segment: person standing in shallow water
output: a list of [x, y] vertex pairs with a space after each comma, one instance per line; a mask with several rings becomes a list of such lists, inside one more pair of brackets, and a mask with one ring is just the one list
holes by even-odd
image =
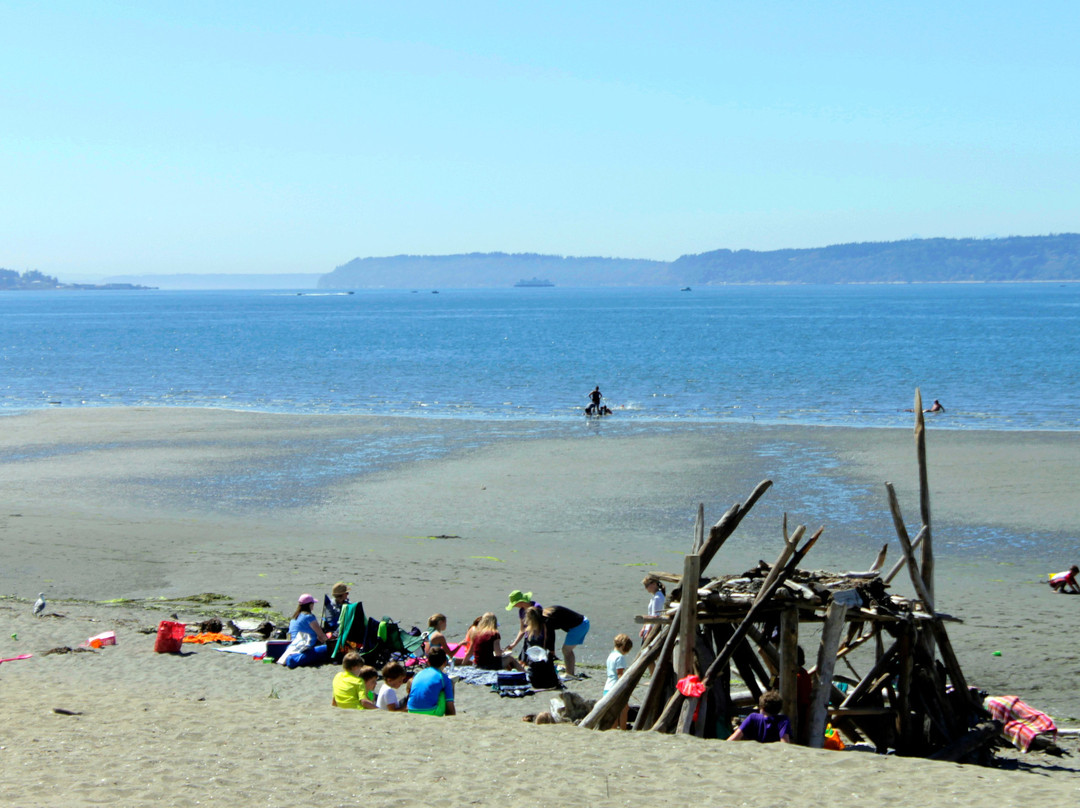
[[587, 395], [591, 402], [591, 404], [587, 409], [588, 414], [600, 414], [601, 402], [603, 396], [597, 384], [597, 386]]

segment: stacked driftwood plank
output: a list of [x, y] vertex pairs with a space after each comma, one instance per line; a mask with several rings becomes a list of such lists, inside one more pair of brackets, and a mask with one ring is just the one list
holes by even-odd
[[[887, 544], [867, 571], [847, 572], [808, 571], [799, 565], [824, 532], [821, 528], [808, 537], [804, 525], [789, 533], [784, 519], [782, 549], [775, 561], [735, 575], [706, 576], [707, 567], [772, 482], [762, 481], [743, 503], [736, 503], [706, 532], [700, 507], [693, 545], [681, 574], [656, 573], [673, 587], [665, 614], [637, 618], [650, 626], [640, 653], [615, 686], [580, 724], [586, 728], [610, 728], [647, 670], [654, 669], [632, 729], [695, 734], [702, 737], [726, 737], [736, 717], [753, 709], [762, 691], [775, 686], [780, 692], [796, 739], [813, 747], [823, 747], [826, 728], [830, 724], [852, 741], [870, 742], [880, 751], [950, 760], [973, 760], [985, 755], [1000, 727], [989, 722], [967, 684], [944, 625], [955, 618], [936, 612], [933, 596], [933, 557], [921, 402], [916, 391], [916, 445], [919, 464], [921, 527], [914, 541], [909, 538], [892, 485], [885, 486], [903, 557], [889, 570], [883, 570]], [[817, 647], [816, 664], [808, 671], [800, 668], [800, 628], [813, 623]], [[908, 598], [889, 592], [890, 583], [905, 567], [917, 596]], [[868, 643], [874, 654], [861, 675], [850, 665], [849, 654]], [[694, 674], [706, 688], [700, 697], [683, 695], [675, 683]], [[812, 685], [809, 703], [798, 704], [799, 679], [809, 675]], [[749, 692], [741, 695], [731, 689], [734, 674]], [[848, 666], [854, 677], [838, 675], [838, 662]]]

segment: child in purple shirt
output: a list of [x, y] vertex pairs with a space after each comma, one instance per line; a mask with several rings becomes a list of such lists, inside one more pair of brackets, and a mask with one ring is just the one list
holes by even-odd
[[759, 711], [748, 716], [727, 740], [733, 741], [742, 740], [752, 740], [763, 743], [781, 742], [791, 743], [789, 718], [780, 713], [783, 702], [778, 690], [771, 690], [762, 694], [759, 703]]

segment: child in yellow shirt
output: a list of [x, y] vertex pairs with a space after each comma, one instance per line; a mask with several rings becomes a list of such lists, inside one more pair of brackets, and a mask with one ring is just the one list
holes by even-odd
[[333, 682], [332, 706], [355, 709], [376, 709], [374, 689], [377, 683], [378, 675], [375, 669], [363, 664], [363, 658], [358, 652], [349, 652], [343, 659], [342, 670], [335, 675]]

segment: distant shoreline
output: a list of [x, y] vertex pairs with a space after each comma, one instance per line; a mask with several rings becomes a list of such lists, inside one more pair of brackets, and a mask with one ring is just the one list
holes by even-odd
[[[251, 291], [271, 292], [316, 291], [400, 291], [412, 293], [416, 286], [323, 287], [322, 288], [289, 286], [271, 287], [261, 285], [226, 287], [217, 286], [195, 287], [191, 286], [175, 287], [128, 284], [65, 284], [57, 287], [0, 288], [0, 292], [14, 292], [117, 291], [206, 292], [228, 292]], [[1080, 279], [1059, 279], [1011, 280], [962, 280], [942, 281], [930, 280], [908, 281], [847, 281], [825, 282], [773, 281], [742, 281], [700, 282], [692, 286], [691, 290], [731, 287], [826, 287], [865, 286], [922, 286], [931, 285], [944, 286], [1080, 284]], [[679, 289], [686, 284], [638, 284], [578, 285], [562, 283], [551, 287], [564, 290], [595, 289], [621, 290], [626, 289]], [[439, 289], [445, 291], [511, 290], [516, 287], [503, 285], [465, 286], [439, 285]], [[157, 276], [145, 276], [145, 280], [151, 280]]]

